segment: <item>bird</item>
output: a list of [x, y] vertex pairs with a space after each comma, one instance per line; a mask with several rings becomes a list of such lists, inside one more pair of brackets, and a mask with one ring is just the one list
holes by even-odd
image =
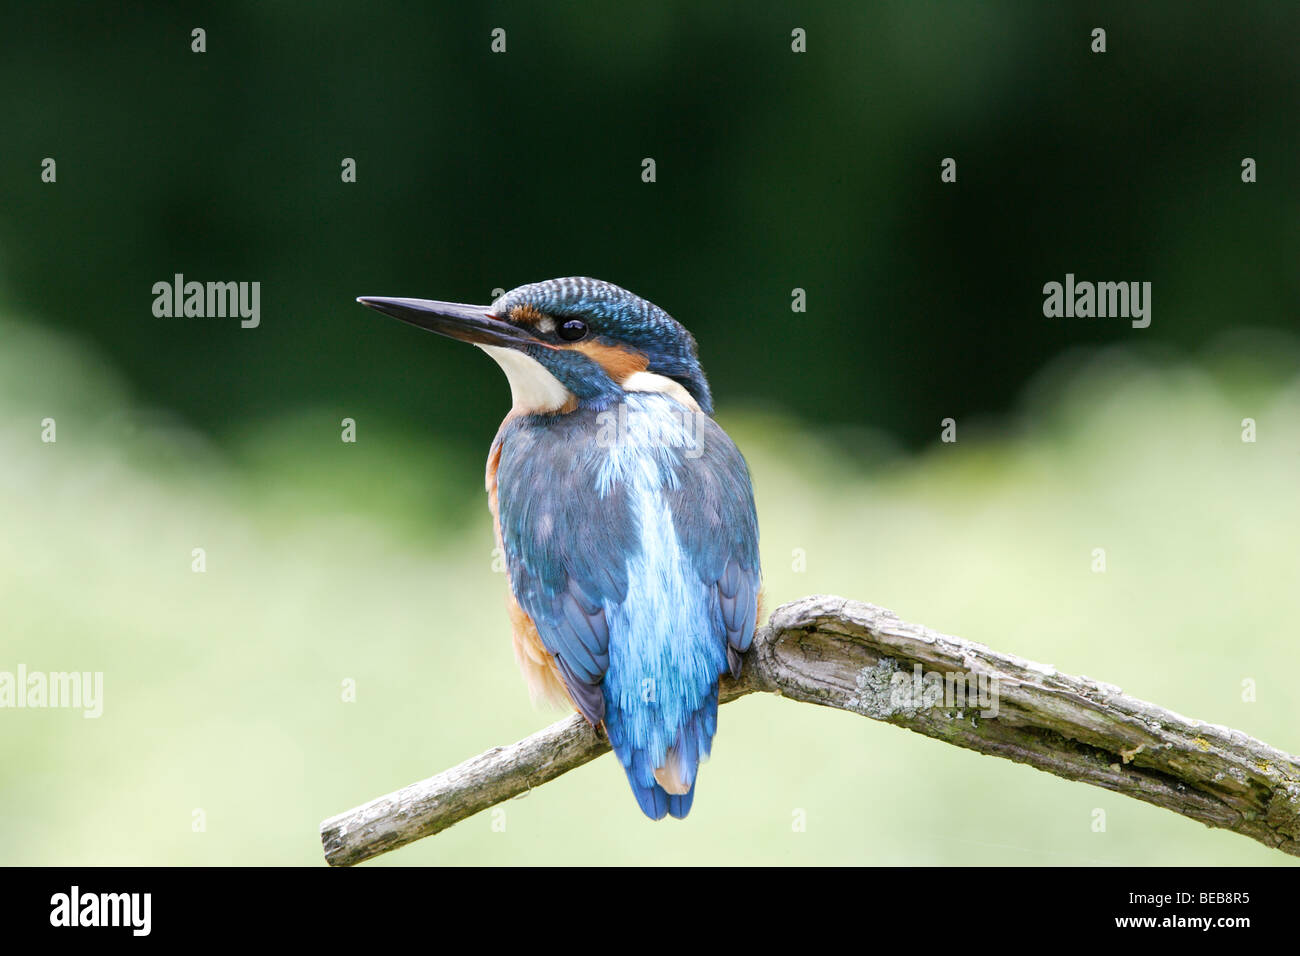
[[720, 677], [739, 677], [760, 616], [761, 584], [757, 518], [748, 463], [715, 420], [712, 396], [692, 334], [660, 307], [608, 281], [569, 276], [522, 285], [483, 305], [417, 299], [362, 296], [356, 301], [411, 325], [476, 346], [496, 361], [509, 381], [512, 403], [490, 447], [485, 479], [496, 541], [505, 559], [514, 654], [534, 700], [572, 707], [608, 738], [643, 814], [652, 819], [685, 818], [692, 807], [700, 762], [709, 756], [717, 727]]

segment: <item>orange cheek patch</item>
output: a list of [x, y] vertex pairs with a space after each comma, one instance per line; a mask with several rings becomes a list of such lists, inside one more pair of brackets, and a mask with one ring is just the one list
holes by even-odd
[[599, 364], [613, 381], [622, 384], [630, 375], [647, 370], [648, 358], [642, 353], [632, 349], [590, 341], [583, 341], [569, 347], [580, 352]]

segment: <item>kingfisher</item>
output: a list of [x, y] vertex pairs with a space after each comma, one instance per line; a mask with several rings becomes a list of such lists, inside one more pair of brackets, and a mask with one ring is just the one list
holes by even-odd
[[571, 706], [606, 734], [645, 816], [684, 818], [692, 807], [699, 764], [709, 756], [717, 724], [719, 678], [726, 673], [738, 678], [758, 621], [761, 583], [757, 520], [748, 466], [736, 446], [713, 418], [712, 396], [691, 333], [658, 306], [610, 282], [571, 276], [522, 285], [486, 306], [408, 298], [360, 297], [358, 302], [417, 327], [477, 346], [495, 360], [508, 378], [513, 402], [491, 445], [486, 468], [486, 487], [498, 546], [505, 558], [514, 653], [534, 700]]

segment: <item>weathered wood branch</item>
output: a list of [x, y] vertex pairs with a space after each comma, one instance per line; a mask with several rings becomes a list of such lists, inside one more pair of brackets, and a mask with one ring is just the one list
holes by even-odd
[[[757, 635], [739, 682], [724, 682], [723, 702], [757, 690], [857, 713], [963, 747], [1030, 765], [1062, 777], [1116, 791], [1300, 857], [1300, 760], [1235, 730], [1192, 720], [1122, 693], [1118, 687], [1077, 676], [902, 621], [887, 609], [834, 597], [813, 596], [779, 607]], [[323, 821], [320, 834], [328, 863], [352, 865], [437, 832], [486, 808], [541, 785], [609, 750], [608, 743], [575, 714], [513, 745], [492, 749], [444, 772]]]

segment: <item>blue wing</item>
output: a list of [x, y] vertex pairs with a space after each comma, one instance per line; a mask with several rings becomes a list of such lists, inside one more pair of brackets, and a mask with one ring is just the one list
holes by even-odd
[[[516, 599], [533, 620], [546, 649], [553, 655], [575, 705], [593, 723], [603, 722], [643, 811], [650, 817], [683, 816], [690, 808], [697, 765], [709, 752], [716, 727], [718, 675], [729, 669], [736, 675], [754, 632], [760, 576], [757, 548], [757, 524], [747, 468], [735, 445], [711, 419], [699, 415], [691, 444], [612, 445], [599, 440], [600, 426], [582, 411], [540, 422], [523, 418], [508, 423], [499, 438], [498, 507], [508, 571]], [[648, 415], [680, 414], [680, 406], [663, 395], [632, 395], [627, 402]]]
[[508, 421], [498, 439], [502, 448], [497, 475], [498, 510], [508, 575], [517, 602], [532, 619], [547, 651], [553, 655], [576, 706], [592, 724], [599, 724], [606, 714], [600, 686], [609, 665], [609, 629], [604, 608], [622, 603], [628, 586], [624, 555], [637, 547], [623, 492], [617, 489], [597, 512], [593, 492], [600, 462], [599, 449], [566, 419], [542, 429], [525, 418]]

